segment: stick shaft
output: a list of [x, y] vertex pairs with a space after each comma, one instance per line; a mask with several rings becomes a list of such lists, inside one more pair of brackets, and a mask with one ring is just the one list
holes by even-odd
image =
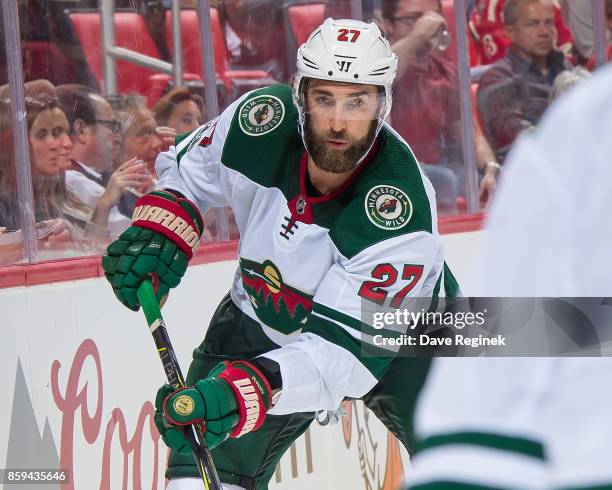
[[[165, 325], [151, 282], [147, 279], [139, 286], [137, 294], [151, 332], [169, 384], [177, 389], [185, 387], [185, 382]], [[204, 436], [199, 426], [191, 425], [186, 432], [187, 439], [192, 449], [195, 460], [206, 490], [223, 490], [209, 450], [205, 442]]]

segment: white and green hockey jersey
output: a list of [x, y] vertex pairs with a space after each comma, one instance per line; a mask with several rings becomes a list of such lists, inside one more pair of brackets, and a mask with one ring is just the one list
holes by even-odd
[[231, 105], [217, 118], [202, 126], [158, 158], [159, 187], [177, 190], [196, 203], [202, 212], [210, 206], [231, 206], [240, 232], [239, 265], [230, 295], [240, 310], [259, 323], [268, 337], [281, 347], [265, 355], [279, 363], [283, 382], [283, 392], [270, 414], [279, 414], [337, 408], [344, 397], [362, 397], [382, 378], [392, 357], [361, 356], [362, 342], [372, 343], [373, 328], [362, 320], [362, 302], [397, 306], [414, 296], [454, 295], [458, 287], [444, 263], [442, 246], [438, 231], [433, 187], [419, 168], [409, 147], [388, 125], [383, 126], [372, 151], [347, 183], [332, 194], [314, 197], [307, 193], [306, 154], [298, 128], [297, 112], [292, 103], [290, 86], [279, 85], [253, 91]]

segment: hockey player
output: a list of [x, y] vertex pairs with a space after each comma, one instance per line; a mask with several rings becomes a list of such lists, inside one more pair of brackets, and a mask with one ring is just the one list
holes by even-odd
[[176, 392], [168, 385], [159, 390], [156, 401], [156, 421], [163, 439], [172, 449], [167, 472], [171, 489], [199, 488], [198, 473], [183, 434], [184, 424], [205, 423], [206, 439], [225, 488], [265, 489], [283, 452], [306, 430], [318, 410], [336, 410], [345, 397], [360, 398], [411, 452], [412, 448], [411, 413], [430, 363], [427, 359], [362, 355], [362, 349], [372, 348], [374, 330], [362, 317], [362, 303], [399, 305], [417, 296], [453, 295], [458, 288], [444, 261], [438, 229], [434, 193], [409, 148], [384, 121], [391, 108], [391, 88], [398, 61], [377, 26], [356, 21], [327, 19], [299, 49], [293, 88], [281, 85], [255, 90], [232, 104], [217, 118], [200, 127], [158, 158], [159, 189], [139, 199], [131, 227], [109, 247], [102, 264], [119, 300], [134, 311], [139, 308], [135, 288], [152, 273], [160, 300], [179, 282], [198, 243], [203, 225], [201, 214], [208, 206], [232, 206], [240, 232], [239, 267], [230, 293], [218, 306], [202, 344], [196, 350], [187, 378], [189, 388]]
[[[524, 490], [583, 489], [612, 489], [612, 440], [610, 380], [612, 376], [612, 359], [586, 357], [500, 358], [439, 359], [435, 361], [422, 396], [416, 420], [417, 434], [421, 439], [408, 480], [410, 489], [520, 489]], [[551, 108], [536, 131], [524, 137], [510, 155], [506, 177], [491, 211], [483, 248], [470, 293], [482, 296], [559, 297], [612, 297], [612, 219], [611, 167], [612, 142], [612, 65], [575, 88]], [[574, 315], [575, 328], [583, 328]]]

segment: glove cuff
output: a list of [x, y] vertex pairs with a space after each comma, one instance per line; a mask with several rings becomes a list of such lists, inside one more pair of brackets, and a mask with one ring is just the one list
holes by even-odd
[[271, 389], [267, 379], [253, 364], [245, 361], [236, 361], [231, 364], [227, 363], [225, 368], [218, 376], [229, 384], [236, 397], [238, 408], [239, 421], [229, 437], [237, 438], [247, 433], [258, 430], [263, 424], [268, 410], [271, 404]]
[[139, 198], [136, 203], [132, 219], [133, 225], [152, 230], [163, 235], [172, 241], [191, 259], [199, 246], [203, 228], [203, 220], [195, 204], [183, 197], [178, 197], [168, 191], [155, 191]]

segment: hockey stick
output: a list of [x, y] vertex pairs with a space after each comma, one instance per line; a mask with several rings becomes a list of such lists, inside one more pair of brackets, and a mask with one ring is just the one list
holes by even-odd
[[[137, 294], [155, 343], [167, 377], [168, 383], [177, 389], [185, 387], [185, 382], [173, 348], [150, 280], [146, 280], [138, 287]], [[223, 490], [209, 450], [207, 446], [200, 426], [191, 425], [186, 428], [186, 436], [193, 452], [195, 460], [206, 490]]]

